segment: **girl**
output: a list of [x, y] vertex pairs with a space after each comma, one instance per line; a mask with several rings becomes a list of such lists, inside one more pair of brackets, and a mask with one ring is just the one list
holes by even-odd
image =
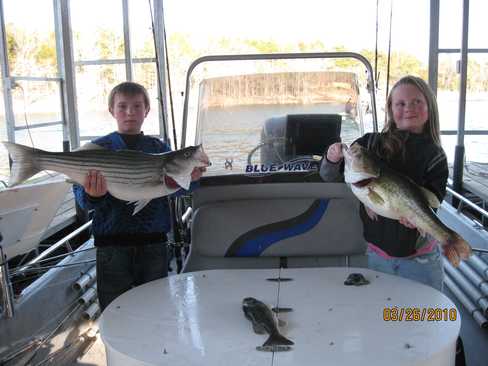
[[[391, 168], [409, 177], [415, 182], [431, 191], [441, 202], [445, 194], [448, 175], [447, 159], [441, 146], [438, 110], [435, 96], [428, 85], [420, 78], [413, 76], [407, 76], [400, 79], [393, 87], [387, 99], [387, 123], [381, 133], [369, 133], [355, 141], [373, 152]], [[432, 238], [422, 237], [413, 225], [404, 218], [399, 221], [393, 220], [377, 215], [361, 204], [360, 215], [363, 222], [364, 236], [368, 244], [368, 264], [369, 268], [419, 281], [442, 291], [443, 269], [439, 247]], [[320, 172], [323, 179], [328, 181], [335, 180], [340, 173], [343, 158], [341, 144], [337, 143], [330, 146], [323, 161]]]

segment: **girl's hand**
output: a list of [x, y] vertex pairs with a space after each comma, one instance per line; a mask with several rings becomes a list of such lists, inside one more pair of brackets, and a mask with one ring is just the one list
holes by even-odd
[[399, 221], [400, 223], [408, 228], [412, 229], [416, 229], [416, 226], [413, 224], [407, 219], [402, 217], [402, 218], [399, 219]]
[[373, 211], [366, 206], [364, 206], [367, 214], [369, 218], [373, 221], [377, 221], [378, 219], [378, 215]]
[[336, 163], [340, 162], [343, 158], [342, 145], [342, 143], [338, 142], [337, 143], [331, 144], [328, 149], [326, 157], [328, 161], [332, 163]]
[[100, 171], [94, 170], [90, 170], [87, 174], [84, 181], [83, 186], [87, 194], [92, 197], [100, 197], [104, 196], [107, 192], [107, 186], [106, 181], [104, 177]]

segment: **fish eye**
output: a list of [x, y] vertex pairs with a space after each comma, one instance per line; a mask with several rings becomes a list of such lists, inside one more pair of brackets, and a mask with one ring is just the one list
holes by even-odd
[[191, 157], [190, 156], [190, 151], [189, 153], [188, 151], [184, 153], [184, 157], [187, 158]]

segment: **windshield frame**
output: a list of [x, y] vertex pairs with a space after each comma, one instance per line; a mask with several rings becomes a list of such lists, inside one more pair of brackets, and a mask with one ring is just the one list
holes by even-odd
[[262, 54], [223, 55], [204, 56], [197, 59], [189, 66], [186, 76], [182, 126], [182, 130], [180, 148], [186, 147], [187, 126], [189, 97], [190, 91], [191, 76], [193, 71], [198, 65], [206, 62], [225, 61], [258, 60], [300, 59], [339, 59], [350, 58], [358, 60], [365, 66], [367, 71], [368, 87], [367, 87], [371, 102], [373, 122], [373, 131], [377, 133], [378, 129], [376, 102], [374, 87], [374, 75], [372, 67], [368, 60], [360, 54], [352, 52], [324, 52], [322, 53], [284, 53]]

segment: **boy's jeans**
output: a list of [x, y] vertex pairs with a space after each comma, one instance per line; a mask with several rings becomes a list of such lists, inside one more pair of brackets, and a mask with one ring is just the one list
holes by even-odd
[[157, 243], [149, 244], [138, 246], [117, 246], [97, 247], [96, 259], [97, 273], [97, 290], [101, 311], [117, 297], [131, 288], [159, 278], [167, 277], [168, 273], [167, 252], [167, 245], [164, 241]]
[[368, 268], [382, 272], [399, 276], [423, 283], [442, 291], [443, 287], [443, 283], [444, 271], [439, 247], [436, 245], [436, 249], [427, 254], [415, 257], [402, 259], [402, 258], [387, 259], [380, 256], [373, 251], [368, 249], [367, 253], [368, 257]]

